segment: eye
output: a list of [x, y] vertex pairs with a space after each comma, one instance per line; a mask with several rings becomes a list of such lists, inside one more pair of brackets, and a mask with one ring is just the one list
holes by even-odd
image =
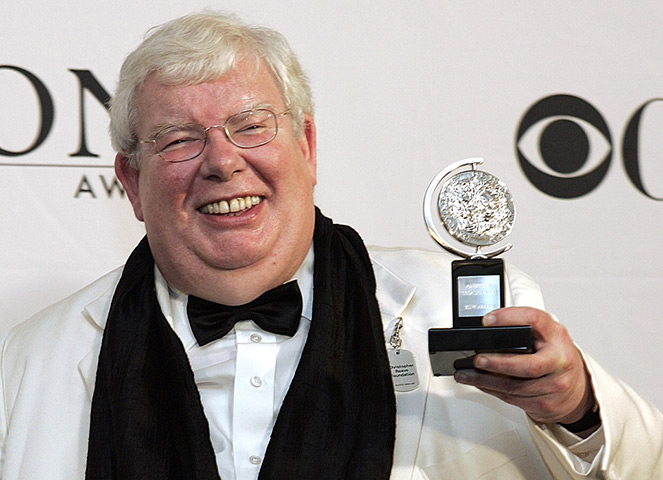
[[269, 127], [265, 123], [257, 122], [245, 123], [247, 124], [238, 125], [233, 128], [232, 132], [236, 134], [249, 135], [258, 134], [263, 132]]
[[199, 129], [194, 129], [190, 128], [182, 129], [177, 128], [160, 132], [155, 139], [157, 150], [161, 152], [166, 151], [183, 148], [189, 145], [203, 141], [205, 137], [203, 132]]
[[241, 136], [255, 136], [271, 134], [275, 128], [276, 124], [275, 118], [270, 111], [262, 109], [258, 109], [240, 113], [229, 118], [226, 123], [230, 135]]
[[580, 98], [568, 95], [554, 95], [540, 100], [530, 108], [523, 117], [518, 128], [516, 142], [517, 155], [522, 169], [528, 179], [541, 191], [558, 198], [574, 198], [584, 195], [594, 189], [601, 181], [607, 172], [612, 156], [612, 140], [607, 124], [598, 111], [592, 105]]

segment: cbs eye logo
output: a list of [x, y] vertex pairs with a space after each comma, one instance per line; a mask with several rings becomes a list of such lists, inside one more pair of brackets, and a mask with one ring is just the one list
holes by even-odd
[[[570, 95], [559, 94], [546, 97], [533, 104], [523, 116], [518, 127], [516, 137], [516, 152], [521, 169], [530, 182], [541, 191], [553, 197], [568, 199], [580, 197], [592, 191], [601, 183], [608, 171], [613, 155], [613, 141], [608, 125], [598, 110], [583, 99]], [[623, 134], [621, 154], [624, 168], [629, 179], [640, 192], [653, 200], [663, 200], [651, 194], [646, 188], [641, 175], [639, 145], [641, 120], [646, 108], [653, 103], [663, 99], [652, 99], [640, 106], [628, 120]]]

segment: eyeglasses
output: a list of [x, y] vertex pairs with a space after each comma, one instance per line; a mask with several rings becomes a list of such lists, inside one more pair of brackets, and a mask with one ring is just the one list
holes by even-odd
[[230, 142], [238, 147], [247, 149], [262, 146], [272, 141], [278, 133], [278, 118], [287, 115], [289, 111], [277, 114], [268, 109], [253, 109], [229, 116], [223, 125], [214, 125], [207, 127], [197, 124], [172, 125], [160, 131], [150, 140], [141, 140], [140, 143], [152, 143], [157, 154], [164, 160], [171, 163], [187, 161], [198, 157], [203, 151], [208, 141], [208, 131], [214, 128], [221, 128]]

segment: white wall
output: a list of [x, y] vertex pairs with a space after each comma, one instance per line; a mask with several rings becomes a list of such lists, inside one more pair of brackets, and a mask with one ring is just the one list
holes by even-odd
[[[310, 75], [317, 105], [319, 181], [316, 201], [334, 220], [356, 226], [368, 243], [439, 248], [427, 235], [420, 208], [428, 181], [444, 166], [461, 158], [483, 156], [486, 169], [505, 181], [514, 195], [518, 212], [515, 228], [509, 239], [515, 248], [504, 256], [524, 269], [542, 284], [549, 310], [557, 314], [581, 346], [661, 408], [663, 389], [654, 369], [663, 362], [663, 335], [658, 302], [663, 292], [661, 249], [661, 201], [642, 194], [629, 179], [622, 164], [622, 135], [631, 115], [645, 102], [662, 97], [663, 51], [663, 4], [657, 0], [635, 2], [561, 1], [433, 1], [376, 3], [360, 0], [326, 2], [257, 0], [214, 2], [128, 2], [100, 3], [6, 1], [0, 21], [0, 64], [24, 68], [42, 80], [54, 101], [53, 128], [41, 146], [29, 154], [0, 158], [0, 330], [7, 328], [122, 263], [144, 231], [117, 190], [105, 191], [113, 181], [113, 156], [106, 133], [107, 112], [89, 92], [85, 97], [87, 146], [98, 158], [68, 156], [79, 148], [79, 80], [70, 70], [88, 70], [112, 94], [122, 58], [138, 44], [147, 27], [206, 5], [235, 12], [247, 20], [274, 27], [288, 37]], [[571, 94], [592, 104], [609, 126], [610, 141], [581, 121], [592, 146], [586, 164], [569, 178], [593, 169], [612, 145], [611, 164], [603, 181], [585, 196], [563, 200], [543, 193], [525, 178], [516, 156], [516, 131], [525, 112], [540, 99], [555, 94]], [[34, 140], [40, 121], [38, 102], [27, 78], [12, 69], [0, 68], [0, 149], [24, 151]], [[655, 101], [644, 111], [638, 142], [644, 190], [654, 197], [663, 197], [662, 151], [663, 102]], [[521, 143], [531, 161], [546, 170], [538, 156], [536, 131]]]

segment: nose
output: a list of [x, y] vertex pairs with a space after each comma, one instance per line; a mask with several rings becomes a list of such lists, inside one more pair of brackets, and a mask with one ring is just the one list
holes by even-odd
[[246, 163], [241, 153], [241, 149], [230, 142], [222, 126], [214, 126], [209, 129], [207, 133], [207, 142], [201, 155], [202, 161], [199, 171], [204, 178], [219, 181], [227, 181], [246, 168]]

